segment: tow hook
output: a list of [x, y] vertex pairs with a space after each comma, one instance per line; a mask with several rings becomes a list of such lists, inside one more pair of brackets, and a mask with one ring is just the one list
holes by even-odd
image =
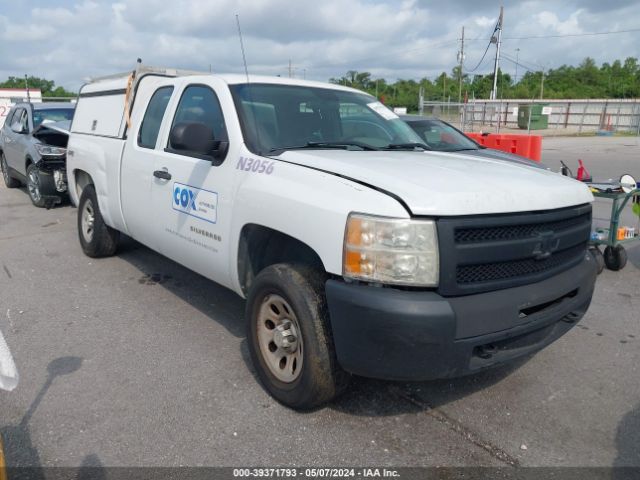
[[497, 348], [492, 344], [486, 344], [488, 345], [484, 345], [477, 347], [477, 355], [479, 358], [486, 359], [490, 359], [497, 352]]

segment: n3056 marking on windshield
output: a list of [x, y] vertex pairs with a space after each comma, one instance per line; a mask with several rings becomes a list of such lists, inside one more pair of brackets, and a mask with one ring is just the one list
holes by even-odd
[[172, 197], [172, 208], [177, 211], [214, 224], [217, 222], [217, 213], [218, 193], [187, 185], [181, 184], [176, 182], [173, 186]]
[[239, 170], [250, 171], [254, 173], [264, 173], [268, 175], [272, 173], [274, 169], [274, 162], [266, 160], [255, 159], [248, 157], [240, 157], [237, 164], [236, 168]]

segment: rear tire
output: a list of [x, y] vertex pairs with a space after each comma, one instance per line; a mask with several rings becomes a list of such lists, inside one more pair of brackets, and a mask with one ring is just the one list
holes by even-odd
[[16, 188], [21, 184], [18, 180], [12, 177], [9, 172], [8, 167], [4, 153], [0, 153], [0, 169], [2, 170], [2, 174], [4, 182], [7, 188]]
[[258, 274], [253, 283], [246, 303], [247, 339], [252, 360], [258, 376], [266, 389], [276, 400], [289, 407], [296, 409], [310, 409], [331, 401], [347, 387], [349, 375], [342, 370], [337, 361], [329, 324], [329, 318], [324, 291], [326, 275], [311, 267], [292, 264], [276, 264], [266, 268]]
[[111, 256], [116, 253], [119, 236], [118, 231], [106, 225], [100, 211], [94, 186], [90, 184], [84, 188], [80, 197], [78, 208], [78, 219], [77, 217], [79, 239], [83, 251], [87, 256], [95, 258], [102, 257]]
[[40, 173], [38, 167], [32, 163], [30, 163], [27, 168], [26, 172], [27, 178], [27, 189], [29, 197], [33, 205], [39, 208], [45, 207], [46, 202], [42, 195], [41, 180]]

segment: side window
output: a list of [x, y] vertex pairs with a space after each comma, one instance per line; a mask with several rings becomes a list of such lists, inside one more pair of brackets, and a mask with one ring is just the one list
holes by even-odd
[[[196, 123], [207, 127], [213, 131], [213, 137], [214, 143], [224, 142], [228, 142], [228, 136], [222, 111], [217, 97], [214, 91], [209, 87], [201, 85], [192, 85], [185, 89], [179, 102], [171, 128], [178, 124], [189, 124]], [[169, 141], [169, 148], [179, 150], [178, 146], [171, 145], [171, 138]]]
[[162, 120], [173, 91], [173, 86], [162, 87], [155, 91], [150, 100], [141, 125], [138, 135], [138, 146], [153, 149], [155, 147]]
[[26, 110], [23, 108], [21, 108], [16, 110], [13, 116], [12, 116], [10, 128], [15, 132], [20, 133], [24, 126], [28, 126], [27, 119]]
[[4, 126], [6, 126], [6, 128], [10, 128], [12, 124], [12, 118], [14, 115], [16, 110], [10, 110], [7, 116], [6, 115]]

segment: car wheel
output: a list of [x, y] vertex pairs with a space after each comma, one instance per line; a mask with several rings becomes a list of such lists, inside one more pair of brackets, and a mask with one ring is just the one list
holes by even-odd
[[2, 174], [4, 182], [7, 188], [16, 188], [21, 184], [18, 180], [12, 177], [9, 172], [8, 167], [4, 153], [0, 153], [0, 169], [2, 170]]
[[347, 387], [349, 376], [340, 367], [337, 361], [330, 329], [328, 312], [324, 292], [325, 275], [309, 266], [286, 264], [276, 264], [266, 268], [258, 274], [253, 283], [246, 303], [247, 336], [250, 354], [258, 376], [268, 392], [278, 401], [294, 409], [310, 409], [331, 401]]
[[87, 256], [96, 258], [110, 256], [116, 252], [119, 235], [118, 231], [106, 225], [100, 212], [94, 185], [87, 185], [83, 190], [79, 201], [78, 210], [78, 231], [80, 243], [83, 251]]
[[30, 198], [34, 206], [41, 208], [45, 207], [45, 201], [43, 198], [41, 188], [41, 179], [38, 167], [33, 164], [29, 164], [27, 171], [27, 190]]

